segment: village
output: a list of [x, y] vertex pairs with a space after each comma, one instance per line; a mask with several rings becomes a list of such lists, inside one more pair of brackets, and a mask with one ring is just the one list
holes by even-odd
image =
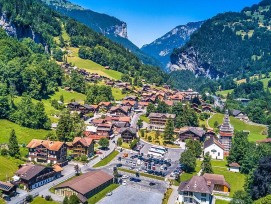
[[[148, 84], [143, 84], [141, 89], [133, 90], [130, 84], [119, 81], [114, 81], [96, 74], [90, 74], [82, 70], [77, 70], [88, 82], [102, 82], [111, 87], [116, 87], [128, 93], [121, 101], [103, 101], [96, 104], [87, 104], [75, 101], [65, 104], [67, 110], [72, 114], [77, 114], [84, 121], [85, 129], [82, 136], [74, 137], [72, 141], [67, 142], [63, 141], [33, 139], [27, 146], [28, 152], [28, 163], [21, 165], [12, 178], [5, 182], [0, 182], [0, 189], [8, 203], [23, 203], [32, 197], [40, 196], [62, 202], [65, 197], [76, 195], [81, 203], [87, 203], [97, 194], [102, 193], [102, 200], [98, 202], [104, 204], [128, 199], [132, 204], [141, 201], [145, 203], [157, 203], [164, 202], [165, 196], [169, 190], [174, 191], [167, 198], [167, 203], [216, 203], [216, 199], [230, 200], [231, 185], [223, 175], [210, 173], [202, 173], [203, 169], [199, 168], [195, 173], [190, 175], [187, 180], [182, 180], [182, 175], [187, 176], [185, 165], [180, 158], [182, 154], [188, 151], [192, 143], [198, 150], [197, 161], [204, 161], [207, 157], [213, 161], [224, 161], [231, 151], [234, 133], [234, 128], [231, 124], [228, 110], [225, 111], [223, 122], [215, 133], [213, 128], [202, 126], [192, 126], [186, 125], [178, 128], [173, 124], [180, 118], [177, 114], [166, 112], [179, 106], [196, 114], [207, 115], [207, 118], [211, 117], [219, 107], [204, 101], [199, 93], [192, 90], [182, 91], [172, 89], [167, 85], [160, 87]], [[242, 121], [249, 121], [248, 117], [240, 111], [234, 109], [230, 115]], [[226, 171], [239, 173], [240, 165], [236, 162], [231, 162]], [[77, 69], [66, 64], [62, 66], [66, 73]], [[57, 129], [58, 123], [53, 123], [51, 129]], [[167, 107], [160, 112], [156, 110], [163, 106]], [[65, 87], [65, 91], [72, 91], [69, 87]], [[148, 195], [151, 190], [154, 196]], [[265, 140], [260, 142], [269, 142]]]

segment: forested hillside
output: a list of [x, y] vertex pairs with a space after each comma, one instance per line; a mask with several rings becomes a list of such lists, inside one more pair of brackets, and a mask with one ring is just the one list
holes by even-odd
[[[29, 37], [36, 41], [34, 42], [42, 43], [45, 47], [47, 52], [58, 47], [63, 48], [68, 45], [64, 42], [62, 30], [63, 28], [67, 32], [71, 40], [71, 46], [80, 47], [80, 57], [86, 59], [90, 59], [97, 63], [111, 67], [111, 69], [120, 71], [131, 75], [132, 77], [136, 75], [145, 79], [150, 82], [163, 83], [165, 77], [161, 70], [157, 67], [143, 65], [139, 59], [123, 47], [111, 41], [100, 34], [97, 33], [86, 26], [81, 24], [76, 21], [63, 16], [53, 11], [40, 1], [38, 0], [27, 0], [23, 1], [9, 0], [11, 1], [0, 0], [0, 4], [2, 16], [5, 22], [1, 23], [2, 27], [11, 35], [19, 38]], [[28, 30], [31, 31], [32, 35], [24, 32]], [[55, 41], [59, 38], [59, 42]]]
[[175, 70], [180, 69], [187, 69], [192, 71], [197, 74], [214, 78], [223, 76], [242, 77], [242, 78], [253, 75], [255, 73], [270, 71], [271, 63], [270, 47], [271, 41], [271, 29], [270, 25], [271, 19], [271, 0], [265, 0], [260, 3], [244, 9], [239, 13], [230, 12], [218, 15], [205, 22], [198, 31], [193, 34], [187, 44], [181, 48], [174, 51], [171, 57], [171, 61]]

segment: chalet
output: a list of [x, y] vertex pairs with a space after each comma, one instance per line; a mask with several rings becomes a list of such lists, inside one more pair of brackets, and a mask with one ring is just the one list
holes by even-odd
[[100, 123], [102, 124], [98, 124], [97, 128], [97, 132], [98, 136], [99, 134], [104, 135], [102, 134], [107, 133], [109, 136], [110, 138], [113, 134], [113, 128], [111, 123]]
[[55, 194], [65, 197], [69, 197], [72, 195], [76, 195], [79, 199], [81, 203], [87, 203], [88, 198], [89, 198], [95, 195], [113, 183], [113, 179], [114, 177], [100, 170], [96, 170], [98, 171], [91, 171], [74, 178], [71, 180], [65, 182], [55, 187]]
[[161, 92], [160, 92], [156, 94], [155, 98], [160, 100], [161, 101], [165, 99], [165, 94]]
[[128, 116], [130, 113], [131, 107], [127, 106], [113, 106], [112, 108], [111, 106], [110, 113], [110, 114], [114, 115], [123, 116]]
[[238, 163], [232, 162], [234, 163], [229, 164], [229, 171], [234, 172], [239, 172], [240, 170], [240, 165]]
[[233, 116], [238, 119], [246, 122], [250, 120], [249, 119], [247, 115], [243, 112], [239, 110], [233, 110], [232, 113]]
[[85, 104], [79, 107], [79, 111], [84, 115], [89, 113], [92, 112], [92, 113], [95, 112], [95, 108], [94, 107], [87, 104]]
[[212, 159], [218, 159], [223, 160], [224, 158], [224, 147], [216, 138], [212, 137], [211, 138], [205, 141], [204, 144], [204, 156], [206, 153], [210, 153], [208, 154], [210, 155]]
[[94, 155], [94, 140], [88, 137], [82, 137], [84, 138], [79, 137], [75, 137], [72, 143], [72, 155], [75, 157], [80, 157], [84, 155], [88, 157], [92, 157], [90, 156]]
[[115, 121], [113, 122], [112, 123], [114, 128], [122, 128], [129, 127], [129, 122], [125, 122]]
[[184, 100], [184, 96], [181, 94], [176, 94], [171, 96], [168, 98], [174, 102], [174, 103], [181, 102]]
[[136, 96], [126, 96], [124, 99], [124, 100], [129, 101], [138, 101], [138, 97]]
[[175, 114], [171, 114], [157, 113], [150, 113], [149, 116], [150, 122], [149, 129], [151, 130], [155, 130], [164, 131], [164, 130], [167, 120], [171, 119], [174, 120], [176, 116]]
[[79, 110], [80, 104], [77, 102], [72, 102], [68, 104], [67, 107], [70, 111], [75, 111]]
[[114, 86], [115, 82], [111, 80], [108, 80], [104, 83], [108, 86]]
[[103, 134], [105, 135], [101, 134], [100, 135], [91, 133], [92, 132], [85, 131], [84, 134], [84, 136], [89, 138], [95, 141], [95, 142], [100, 140], [102, 138], [108, 138], [108, 134]]
[[8, 182], [4, 182], [0, 181], [0, 190], [3, 194], [11, 197], [12, 196], [16, 195], [16, 192], [17, 186], [13, 184]]
[[205, 174], [202, 176], [194, 176], [189, 180], [181, 183], [178, 189], [179, 195], [177, 200], [181, 203], [196, 203], [207, 204], [211, 204], [215, 203], [215, 198], [214, 193], [218, 193], [229, 194], [230, 190], [230, 185], [226, 182], [224, 177], [223, 175], [209, 174]]
[[127, 106], [131, 108], [134, 108], [137, 104], [137, 102], [135, 101], [126, 100], [122, 101], [121, 105], [123, 106]]
[[65, 143], [63, 143], [65, 142], [44, 140], [32, 139], [30, 143], [27, 146], [29, 153], [28, 155], [29, 161], [52, 163], [53, 164], [60, 163], [64, 163], [68, 160], [66, 159], [67, 155], [67, 147]]
[[202, 106], [202, 111], [204, 112], [208, 112], [209, 113], [213, 112], [212, 108], [209, 106]]
[[55, 168], [46, 166], [36, 165], [31, 164], [27, 164], [23, 166], [15, 173], [19, 178], [19, 183], [24, 186], [25, 191], [26, 190], [32, 190], [55, 180], [61, 177], [61, 173], [62, 169], [59, 166]]
[[205, 130], [204, 132], [203, 128], [197, 127], [184, 127], [180, 129], [179, 134], [179, 139], [184, 142], [188, 139], [201, 141], [202, 143], [205, 139]]
[[102, 109], [109, 110], [112, 106], [111, 102], [100, 102], [99, 105], [99, 109]]
[[146, 108], [149, 104], [149, 102], [145, 102], [141, 101], [142, 102], [138, 102], [138, 103], [139, 108], [143, 108], [142, 109]]
[[126, 122], [130, 124], [131, 118], [129, 117], [119, 117], [119, 122]]
[[151, 86], [147, 84], [144, 84], [142, 88], [143, 91], [149, 91], [151, 88]]
[[173, 106], [174, 104], [175, 103], [171, 100], [166, 100], [164, 101], [166, 105], [167, 104], [169, 106]]
[[137, 137], [137, 135], [136, 137], [137, 132], [135, 128], [127, 127], [129, 128], [121, 128], [120, 132], [121, 136], [121, 137], [123, 140], [123, 141], [128, 143], [129, 142], [130, 142]]

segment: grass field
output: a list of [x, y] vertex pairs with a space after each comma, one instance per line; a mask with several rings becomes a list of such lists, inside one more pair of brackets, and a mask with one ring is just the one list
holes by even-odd
[[46, 201], [44, 198], [40, 197], [36, 197], [36, 199], [35, 197], [31, 203], [32, 204], [58, 204], [58, 202], [54, 201]]
[[18, 166], [24, 163], [20, 160], [16, 159], [2, 156], [0, 156], [0, 179], [1, 181], [5, 181], [9, 178], [11, 178], [18, 169]]
[[[249, 137], [249, 141], [254, 141], [261, 140], [267, 137], [261, 133], [266, 129], [265, 127], [252, 125], [246, 123], [233, 117], [230, 117], [231, 123], [233, 125], [234, 129], [240, 131], [245, 130], [250, 131]], [[220, 124], [222, 124], [224, 116], [223, 114], [216, 113], [209, 121], [209, 123], [210, 127], [214, 128], [214, 122], [216, 121]]]
[[11, 130], [13, 129], [15, 130], [18, 141], [20, 143], [28, 144], [33, 138], [38, 139], [44, 139], [47, 134], [51, 132], [52, 131], [44, 130], [36, 130], [20, 126], [20, 125], [14, 123], [7, 120], [0, 120], [0, 143], [7, 143], [9, 139]]
[[93, 168], [104, 166], [111, 162], [119, 153], [118, 151], [113, 151], [112, 153], [107, 156], [107, 157], [100, 161], [92, 167], [95, 167]]
[[130, 144], [125, 142], [123, 142], [121, 146], [123, 148], [127, 149], [131, 149], [130, 146]]
[[118, 101], [123, 99], [126, 95], [124, 93], [123, 95], [121, 89], [118, 88], [114, 88], [113, 86], [112, 91], [112, 92], [114, 99]]
[[231, 89], [229, 90], [217, 91], [216, 93], [217, 95], [221, 95], [225, 97], [229, 94], [227, 93], [232, 93], [233, 91], [233, 89]]
[[111, 192], [120, 186], [119, 184], [111, 184], [111, 185], [107, 187], [101, 191], [90, 198], [88, 199], [88, 203], [90, 204], [94, 204], [96, 203], [106, 196], [107, 193]]
[[221, 200], [217, 199], [215, 203], [216, 204], [229, 204], [229, 202], [224, 200]]
[[217, 174], [224, 175], [225, 179], [230, 185], [231, 186], [230, 197], [232, 197], [234, 193], [235, 192], [239, 190], [243, 190], [243, 188], [245, 181], [245, 175], [244, 175], [240, 173], [230, 172], [226, 166], [226, 161], [218, 161], [212, 160], [212, 165], [214, 173]]
[[79, 48], [74, 48], [72, 47], [68, 49], [72, 51], [72, 54], [69, 54], [68, 57], [68, 62], [71, 63], [80, 68], [85, 69], [90, 72], [92, 73], [96, 73], [102, 76], [118, 80], [121, 79], [121, 75], [122, 75], [120, 72], [112, 70], [107, 70], [102, 66], [90, 60], [81, 59], [78, 55]]

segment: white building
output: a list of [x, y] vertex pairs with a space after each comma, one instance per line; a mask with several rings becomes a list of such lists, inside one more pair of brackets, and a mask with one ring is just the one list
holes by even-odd
[[205, 141], [204, 144], [204, 156], [206, 153], [210, 153], [209, 154], [213, 160], [214, 159], [223, 160], [224, 158], [224, 146], [217, 140], [213, 137], [210, 137], [210, 139]]
[[240, 170], [240, 165], [239, 164], [234, 162], [234, 163], [229, 164], [229, 171], [235, 172], [239, 172]]

